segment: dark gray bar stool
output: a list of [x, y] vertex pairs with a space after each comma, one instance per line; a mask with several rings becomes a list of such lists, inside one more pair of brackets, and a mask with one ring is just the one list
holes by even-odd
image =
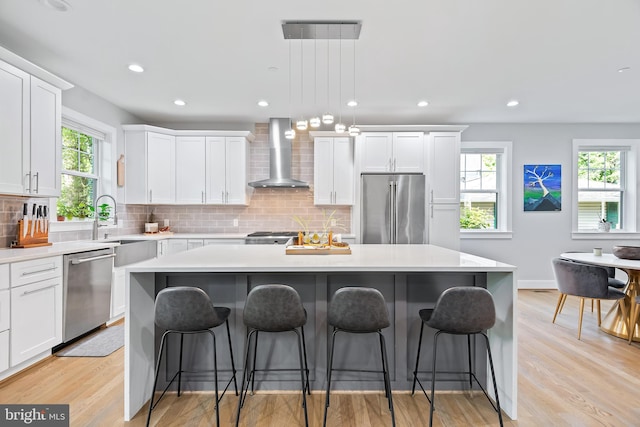
[[[310, 394], [305, 340], [303, 327], [306, 323], [306, 314], [300, 297], [296, 290], [287, 285], [279, 284], [267, 284], [254, 287], [248, 294], [243, 314], [243, 319], [247, 329], [247, 338], [245, 351], [244, 366], [236, 420], [236, 426], [239, 425], [241, 409], [245, 401], [250, 381], [252, 393], [254, 388], [255, 371], [290, 371], [290, 369], [256, 369], [256, 360], [258, 332], [293, 332], [297, 336], [300, 367], [301, 384], [305, 426], [309, 426], [307, 410], [306, 391]], [[254, 338], [253, 353], [253, 364], [249, 366], [249, 359], [252, 337]]]
[[[485, 288], [471, 287], [452, 287], [444, 291], [439, 297], [433, 310], [425, 309], [418, 311], [422, 321], [412, 389], [412, 396], [415, 391], [416, 381], [430, 402], [430, 427], [433, 421], [435, 384], [436, 380], [436, 369], [437, 341], [440, 334], [444, 333], [467, 336], [469, 363], [469, 370], [460, 372], [438, 371], [443, 374], [460, 374], [469, 375], [470, 388], [474, 379], [493, 407], [498, 412], [500, 427], [503, 423], [489, 340], [484, 331], [491, 328], [495, 323], [496, 318], [494, 301], [490, 293]], [[495, 405], [477, 378], [472, 367], [470, 335], [482, 335], [485, 339], [496, 401]], [[427, 394], [418, 378], [418, 368], [424, 324], [438, 331], [434, 335], [433, 361], [431, 375], [431, 399]]]
[[[330, 397], [331, 379], [333, 368], [333, 360], [336, 336], [338, 332], [357, 333], [377, 333], [379, 337], [382, 363], [382, 371], [374, 371], [383, 373], [385, 392], [385, 397], [387, 397], [393, 426], [395, 426], [395, 417], [390, 382], [385, 340], [381, 330], [390, 326], [389, 314], [383, 295], [377, 289], [362, 287], [344, 287], [336, 291], [329, 305], [328, 314], [328, 324], [333, 327], [327, 378], [327, 387], [323, 426], [326, 426], [328, 408], [330, 404]], [[372, 371], [350, 369], [347, 371], [368, 372]]]
[[[230, 309], [225, 307], [214, 307], [208, 295], [201, 288], [180, 286], [166, 288], [160, 291], [156, 297], [155, 306], [155, 324], [160, 328], [165, 330], [162, 336], [149, 407], [149, 411], [146, 425], [149, 425], [152, 410], [157, 405], [173, 382], [178, 376], [178, 397], [181, 393], [181, 377], [183, 372], [189, 372], [182, 369], [183, 343], [185, 334], [209, 333], [213, 340], [213, 355], [214, 369], [216, 426], [219, 426], [219, 403], [233, 380], [236, 395], [238, 395], [236, 376], [228, 318], [230, 314]], [[173, 376], [159, 398], [154, 402], [154, 396], [158, 380], [158, 376], [167, 336], [173, 333], [180, 334], [180, 346], [179, 369]], [[232, 375], [225, 387], [221, 396], [219, 396], [216, 342], [215, 334], [212, 329], [223, 324], [226, 324], [232, 370]]]

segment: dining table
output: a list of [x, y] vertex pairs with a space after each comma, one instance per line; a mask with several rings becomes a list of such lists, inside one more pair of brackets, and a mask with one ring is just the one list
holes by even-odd
[[[631, 315], [634, 311], [636, 296], [640, 295], [640, 260], [623, 259], [617, 257], [611, 253], [604, 253], [597, 255], [593, 253], [573, 252], [566, 252], [559, 256], [564, 259], [607, 267], [614, 267], [624, 271], [628, 277], [627, 283], [624, 289], [625, 297], [615, 302], [607, 313], [603, 318], [600, 326], [601, 330], [612, 335], [628, 340], [630, 335], [632, 335], [632, 340], [640, 342], [640, 329], [636, 324], [631, 325]], [[622, 310], [620, 306], [621, 302], [625, 306], [626, 310]]]

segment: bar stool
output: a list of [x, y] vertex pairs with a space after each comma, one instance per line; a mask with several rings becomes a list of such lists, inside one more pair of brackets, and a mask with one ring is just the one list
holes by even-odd
[[[297, 336], [303, 406], [305, 426], [309, 426], [307, 410], [306, 391], [310, 394], [306, 353], [306, 346], [304, 340], [304, 326], [307, 320], [306, 313], [299, 295], [296, 290], [285, 284], [266, 284], [254, 287], [248, 294], [243, 314], [243, 319], [247, 329], [247, 338], [245, 351], [244, 366], [236, 419], [236, 426], [239, 425], [241, 409], [244, 404], [249, 387], [249, 381], [253, 393], [255, 375], [255, 371], [290, 371], [290, 369], [255, 369], [258, 337], [258, 332], [293, 332]], [[254, 340], [253, 364], [249, 367], [249, 358], [252, 336]]]
[[[458, 372], [440, 371], [438, 373], [468, 375], [471, 388], [474, 379], [493, 407], [498, 412], [500, 427], [503, 423], [489, 340], [484, 331], [494, 326], [496, 317], [494, 301], [490, 293], [486, 289], [477, 287], [452, 287], [444, 291], [439, 297], [433, 310], [425, 309], [419, 311], [422, 323], [413, 381], [412, 394], [414, 394], [417, 381], [430, 403], [430, 417], [429, 426], [432, 426], [433, 420], [436, 373], [437, 340], [441, 333], [467, 336], [469, 364], [469, 371]], [[492, 402], [485, 390], [478, 380], [472, 368], [470, 335], [482, 335], [485, 339], [495, 395], [496, 405]], [[434, 335], [433, 358], [431, 377], [431, 398], [427, 394], [417, 376], [419, 372], [418, 368], [424, 324], [438, 331]]]
[[[213, 340], [213, 357], [214, 369], [216, 426], [219, 426], [219, 403], [233, 380], [236, 396], [238, 394], [231, 338], [228, 320], [230, 309], [225, 307], [214, 307], [209, 297], [201, 288], [180, 286], [162, 289], [156, 296], [155, 307], [155, 324], [160, 328], [165, 330], [162, 336], [151, 397], [146, 425], [149, 425], [152, 411], [162, 398], [177, 376], [178, 378], [178, 397], [181, 393], [181, 378], [183, 372], [189, 372], [182, 369], [183, 343], [185, 334], [209, 333]], [[172, 333], [180, 334], [180, 345], [179, 368], [154, 404], [154, 397], [163, 353], [165, 349], [166, 339]], [[225, 387], [220, 397], [219, 395], [216, 344], [216, 336], [212, 329], [223, 324], [226, 324], [232, 370], [232, 375]]]
[[[344, 287], [336, 291], [329, 305], [328, 314], [328, 324], [333, 327], [328, 370], [326, 397], [323, 426], [326, 426], [328, 408], [330, 404], [330, 393], [335, 343], [335, 339], [338, 332], [357, 333], [377, 333], [379, 337], [382, 363], [382, 371], [373, 371], [349, 369], [348, 371], [365, 372], [382, 372], [384, 381], [385, 394], [387, 398], [393, 427], [395, 424], [395, 417], [390, 382], [385, 340], [381, 330], [390, 326], [389, 315], [384, 297], [377, 289], [362, 287]], [[348, 369], [339, 369], [343, 372]]]

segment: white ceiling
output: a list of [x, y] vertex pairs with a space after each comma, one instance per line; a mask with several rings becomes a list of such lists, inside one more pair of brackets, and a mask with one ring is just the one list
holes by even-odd
[[[342, 63], [342, 120], [350, 125], [352, 110], [343, 104], [354, 96], [353, 41], [331, 41], [327, 66], [327, 41], [305, 41], [302, 51], [304, 68], [301, 74], [300, 41], [285, 41], [280, 23], [284, 20], [361, 20], [361, 38], [355, 42], [356, 119], [361, 124], [580, 123], [640, 123], [640, 0], [375, 0], [326, 1], [277, 0], [265, 1], [167, 0], [66, 0], [73, 7], [63, 14], [43, 6], [39, 0], [0, 0], [0, 45], [76, 85], [90, 91], [150, 123], [175, 122], [265, 122], [271, 117], [307, 115], [329, 109], [337, 116], [339, 95], [338, 70]], [[142, 64], [147, 71], [136, 75], [126, 68], [131, 62]], [[185, 99], [187, 106], [180, 108], [172, 104], [175, 98]], [[510, 98], [521, 101], [517, 108], [505, 107]], [[256, 106], [259, 99], [270, 101], [267, 109]], [[291, 43], [292, 76], [289, 80], [289, 43]], [[426, 109], [415, 106], [423, 98], [430, 102]], [[632, 67], [628, 72], [617, 72], [621, 67]], [[327, 91], [327, 67], [331, 78]], [[289, 82], [293, 88], [289, 105]], [[301, 75], [305, 86], [301, 94]]]

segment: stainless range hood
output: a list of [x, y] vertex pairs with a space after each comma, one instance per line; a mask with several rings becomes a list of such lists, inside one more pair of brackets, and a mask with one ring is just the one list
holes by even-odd
[[292, 150], [291, 140], [286, 139], [284, 134], [290, 127], [290, 120], [287, 118], [271, 118], [269, 131], [270, 167], [270, 178], [258, 181], [250, 182], [249, 186], [258, 188], [262, 187], [267, 188], [309, 188], [309, 183], [291, 178], [291, 172]]

